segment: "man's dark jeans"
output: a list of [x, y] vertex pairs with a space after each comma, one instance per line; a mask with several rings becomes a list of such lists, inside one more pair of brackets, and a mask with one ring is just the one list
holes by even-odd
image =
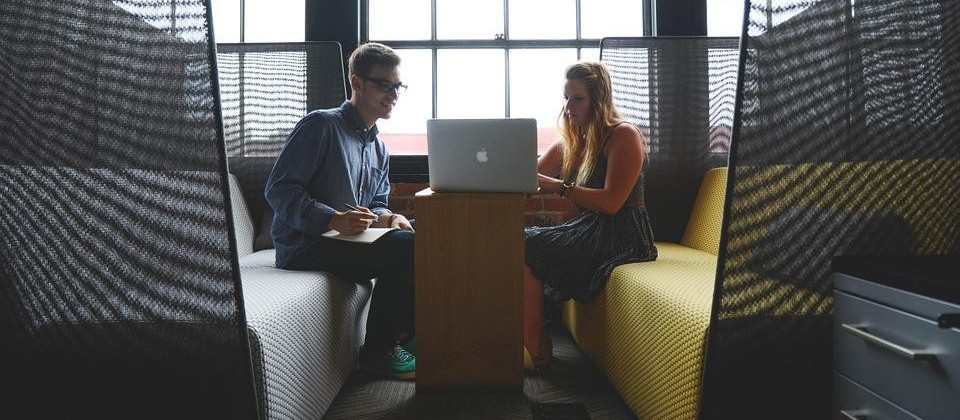
[[285, 268], [293, 270], [315, 270], [328, 272], [346, 281], [360, 282], [373, 278], [377, 278], [370, 305], [364, 349], [367, 354], [381, 354], [390, 349], [400, 334], [414, 335], [414, 310], [415, 306], [414, 283], [414, 233], [405, 231], [391, 231], [372, 244], [356, 243], [325, 238], [317, 241]]

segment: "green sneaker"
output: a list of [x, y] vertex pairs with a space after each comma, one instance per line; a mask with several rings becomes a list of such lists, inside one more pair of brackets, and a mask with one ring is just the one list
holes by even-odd
[[414, 379], [416, 368], [416, 358], [397, 343], [390, 352], [374, 359], [369, 365], [365, 366], [365, 369], [375, 374], [400, 379]]
[[416, 357], [416, 339], [417, 338], [413, 337], [401, 344], [401, 347], [409, 353], [415, 357]]

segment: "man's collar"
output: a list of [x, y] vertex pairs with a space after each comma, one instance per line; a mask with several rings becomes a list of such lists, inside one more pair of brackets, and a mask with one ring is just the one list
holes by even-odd
[[[379, 131], [376, 124], [368, 128], [360, 116], [358, 111], [349, 100], [345, 100], [341, 107], [348, 123], [361, 133], [362, 133], [364, 138], [370, 141], [376, 136], [378, 135]], [[368, 136], [372, 133], [372, 136]]]

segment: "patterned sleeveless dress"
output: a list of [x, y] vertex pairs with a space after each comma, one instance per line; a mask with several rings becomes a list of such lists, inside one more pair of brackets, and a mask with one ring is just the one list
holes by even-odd
[[[622, 264], [655, 260], [658, 254], [647, 211], [643, 204], [643, 174], [641, 174], [623, 207], [614, 216], [581, 208], [573, 219], [559, 226], [547, 227], [532, 227], [525, 229], [525, 260], [535, 276], [545, 284], [545, 292], [548, 296], [562, 301], [571, 298], [581, 302], [591, 302], [602, 291], [613, 269]], [[606, 157], [600, 156], [589, 178], [581, 186], [589, 188], [603, 188], [607, 166]]]

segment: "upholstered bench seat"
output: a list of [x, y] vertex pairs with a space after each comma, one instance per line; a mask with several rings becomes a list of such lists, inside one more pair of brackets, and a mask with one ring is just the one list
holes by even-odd
[[717, 256], [673, 243], [658, 243], [659, 256], [656, 262], [621, 265], [614, 270], [604, 292], [597, 301], [590, 304], [568, 303], [565, 308], [565, 321], [572, 334], [585, 353], [606, 375], [630, 407], [642, 418], [695, 418], [700, 389], [706, 333], [709, 325]]
[[355, 368], [357, 355], [365, 334], [366, 318], [373, 281], [357, 283], [343, 281], [328, 273], [316, 271], [292, 271], [275, 268], [275, 249], [253, 251], [254, 233], [252, 221], [237, 178], [230, 174], [230, 183], [235, 235], [237, 243], [243, 298], [261, 419], [320, 419]]
[[658, 242], [658, 260], [651, 262], [627, 264], [615, 268], [606, 287], [596, 301], [586, 305], [569, 300], [564, 306], [564, 323], [584, 352], [607, 377], [627, 404], [640, 419], [694, 419], [698, 414], [707, 334], [709, 326], [717, 265], [717, 256], [726, 174], [725, 167], [708, 171], [704, 178], [684, 235], [680, 243]]
[[296, 419], [321, 418], [355, 368], [355, 361], [365, 328], [364, 308], [369, 300], [371, 286], [344, 282], [322, 272], [289, 271], [266, 267], [240, 268], [245, 309], [259, 402], [263, 419]]
[[276, 253], [275, 249], [265, 249], [260, 251], [252, 252], [249, 254], [241, 256], [239, 259], [239, 267], [242, 269], [247, 268], [270, 267], [275, 267], [275, 261]]

